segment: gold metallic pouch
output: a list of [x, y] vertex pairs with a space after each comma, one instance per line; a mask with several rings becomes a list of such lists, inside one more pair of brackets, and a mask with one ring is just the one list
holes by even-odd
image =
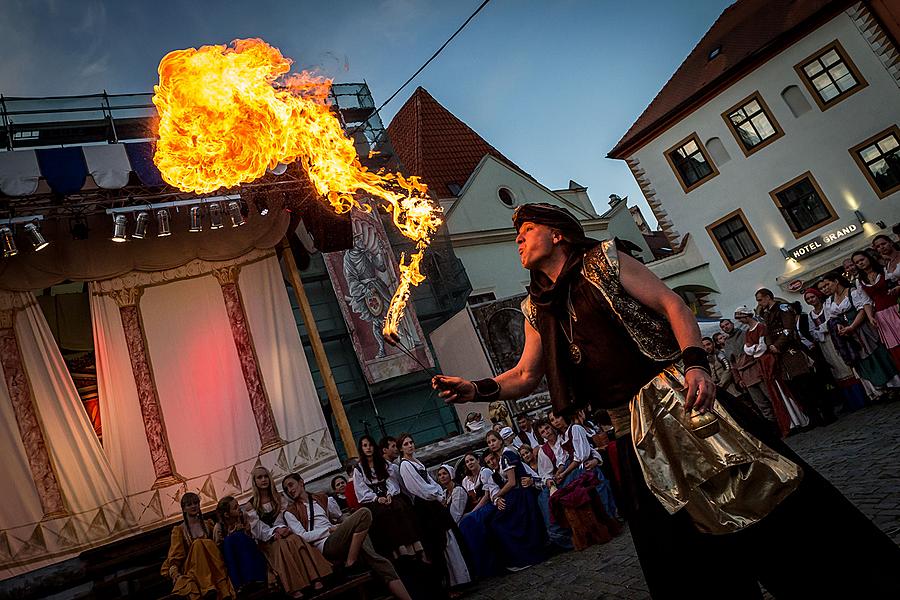
[[676, 367], [669, 367], [647, 384], [631, 401], [631, 436], [646, 484], [670, 514], [682, 509], [686, 510], [700, 531], [713, 534], [731, 533], [761, 520], [798, 486], [803, 476], [800, 467], [774, 451], [739, 426], [718, 403], [713, 410], [719, 421], [719, 431], [707, 437], [700, 437], [692, 431], [684, 409], [686, 387], [682, 373]]

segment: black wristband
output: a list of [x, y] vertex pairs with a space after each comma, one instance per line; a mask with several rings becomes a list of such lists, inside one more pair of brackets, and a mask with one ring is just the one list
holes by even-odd
[[692, 367], [699, 367], [709, 372], [709, 360], [706, 352], [703, 348], [695, 346], [690, 346], [682, 350], [682, 360], [684, 365], [685, 371]]
[[488, 378], [486, 379], [472, 381], [475, 388], [475, 401], [490, 402], [498, 400], [500, 396], [500, 385], [492, 378]]

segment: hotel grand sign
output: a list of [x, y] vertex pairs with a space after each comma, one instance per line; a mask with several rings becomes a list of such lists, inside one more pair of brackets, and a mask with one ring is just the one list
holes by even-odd
[[828, 231], [821, 234], [808, 242], [790, 249], [786, 251], [788, 257], [799, 261], [807, 258], [847, 239], [863, 232], [863, 228], [861, 224], [852, 223]]

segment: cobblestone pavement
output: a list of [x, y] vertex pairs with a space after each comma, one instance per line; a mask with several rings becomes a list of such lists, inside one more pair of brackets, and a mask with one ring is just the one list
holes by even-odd
[[[803, 458], [824, 475], [884, 531], [900, 545], [900, 406], [900, 401], [885, 405], [876, 405], [842, 417], [835, 424], [790, 437], [787, 441]], [[515, 573], [481, 582], [465, 596], [465, 600], [486, 600], [621, 599], [643, 599], [649, 597], [630, 536], [627, 531], [610, 543], [583, 551], [560, 554], [540, 565]]]

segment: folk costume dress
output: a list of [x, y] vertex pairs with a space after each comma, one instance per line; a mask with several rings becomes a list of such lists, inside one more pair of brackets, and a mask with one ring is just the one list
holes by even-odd
[[872, 304], [872, 300], [861, 286], [849, 289], [845, 298], [837, 303], [832, 296], [825, 301], [825, 312], [828, 318], [828, 327], [839, 353], [847, 364], [855, 369], [860, 378], [869, 382], [874, 388], [895, 387], [900, 386], [900, 378], [889, 353], [870, 324], [865, 319], [857, 329], [848, 335], [841, 336], [838, 332], [838, 327], [850, 325], [866, 304]]
[[244, 508], [253, 538], [259, 542], [259, 546], [270, 567], [287, 593], [292, 594], [300, 591], [332, 573], [332, 566], [318, 550], [293, 533], [283, 538], [277, 535], [277, 530], [283, 528], [289, 531], [286, 524], [282, 507], [269, 503], [264, 503], [260, 513], [249, 504]]
[[[477, 577], [488, 577], [500, 573], [500, 567], [498, 559], [500, 548], [492, 533], [490, 526], [498, 511], [491, 500], [500, 489], [491, 470], [483, 467], [475, 478], [468, 474], [462, 479], [462, 487], [467, 491], [468, 499], [466, 510], [458, 525], [467, 547], [471, 558], [469, 565], [470, 573]], [[486, 503], [475, 509], [484, 496], [488, 496]]]
[[[835, 488], [780, 441], [776, 431], [753, 412], [746, 410], [731, 397], [720, 396], [717, 406], [727, 408], [730, 422], [735, 422], [764, 442], [766, 450], [802, 471], [802, 477], [793, 489], [752, 526], [732, 533], [701, 533], [698, 524], [703, 518], [687, 504], [672, 513], [664, 507], [658, 488], [650, 489], [645, 474], [647, 429], [643, 420], [648, 401], [661, 403], [684, 388], [683, 379], [675, 365], [681, 354], [669, 322], [627, 294], [619, 280], [618, 252], [615, 241], [595, 242], [571, 232], [578, 224], [573, 218], [567, 234], [577, 242], [555, 282], [538, 271], [532, 271], [528, 297], [523, 303], [523, 313], [541, 337], [544, 368], [554, 410], [567, 415], [585, 407], [608, 409], [616, 430], [618, 454], [625, 498], [619, 508], [628, 519], [633, 541], [653, 599], [760, 598], [759, 582], [777, 598], [830, 597], [900, 597], [900, 549], [853, 506]], [[815, 564], [826, 564], [840, 554], [843, 568], [807, 577], [797, 576], [796, 557]], [[518, 215], [519, 221], [546, 223], [556, 228], [561, 220], [550, 207], [536, 216], [529, 212]], [[703, 557], [701, 568], [691, 576], [686, 576], [684, 557]], [[699, 463], [674, 456], [680, 469], [699, 469]], [[569, 328], [569, 305], [578, 316], [577, 327]], [[734, 499], [748, 504], [756, 499], [745, 493]], [[579, 347], [577, 357], [569, 350], [572, 342]]]
[[241, 521], [226, 529], [221, 521], [215, 525], [213, 537], [221, 549], [229, 577], [235, 589], [239, 591], [248, 584], [259, 583], [264, 584], [267, 580], [267, 566], [265, 558], [260, 551], [255, 540], [251, 537], [250, 528], [242, 517]]
[[[391, 559], [407, 556], [411, 557], [422, 551], [423, 547], [410, 501], [401, 491], [400, 484], [393, 471], [396, 467], [388, 464], [388, 478], [379, 478], [374, 472], [368, 477], [360, 464], [353, 469], [353, 480], [355, 495], [361, 507], [371, 510], [373, 523], [369, 533], [376, 550], [381, 554]], [[387, 504], [380, 503], [377, 499], [391, 496], [391, 502]]]
[[844, 410], [849, 412], [861, 408], [865, 405], [866, 395], [861, 383], [854, 372], [844, 361], [838, 353], [828, 327], [828, 321], [824, 305], [818, 310], [813, 309], [807, 314], [809, 335], [815, 343], [824, 362], [832, 378], [843, 399]]
[[898, 312], [898, 295], [889, 292], [896, 285], [883, 274], [878, 274], [874, 283], [870, 284], [861, 279], [862, 288], [871, 299], [878, 324], [877, 330], [882, 343], [887, 349], [891, 355], [896, 370], [900, 370], [900, 312]]
[[503, 450], [500, 458], [499, 475], [504, 484], [510, 470], [514, 473], [515, 486], [502, 496], [506, 506], [502, 510], [498, 509], [490, 524], [490, 528], [500, 549], [500, 560], [502, 566], [515, 569], [537, 564], [546, 559], [546, 549], [547, 535], [538, 501], [538, 491], [533, 487], [522, 488], [521, 481], [527, 474], [520, 457], [514, 447], [510, 446]]
[[465, 514], [469, 499], [467, 492], [463, 486], [454, 484], [449, 493], [445, 495], [444, 503], [457, 526]]
[[442, 569], [446, 572], [450, 587], [466, 584], [472, 580], [456, 535], [457, 530], [456, 523], [445, 505], [445, 490], [431, 478], [423, 464], [415, 459], [402, 459], [399, 466], [399, 474], [407, 493], [413, 498], [413, 508], [419, 522], [419, 530], [423, 532], [422, 539], [426, 554], [437, 568]]
[[213, 532], [213, 523], [208, 519], [205, 523], [204, 533], [200, 536], [192, 536], [185, 523], [178, 524], [172, 529], [168, 554], [161, 568], [161, 574], [165, 577], [174, 579], [172, 594], [194, 600], [199, 600], [213, 594], [219, 600], [235, 597], [235, 592], [229, 579], [221, 552], [215, 543], [206, 532]]

